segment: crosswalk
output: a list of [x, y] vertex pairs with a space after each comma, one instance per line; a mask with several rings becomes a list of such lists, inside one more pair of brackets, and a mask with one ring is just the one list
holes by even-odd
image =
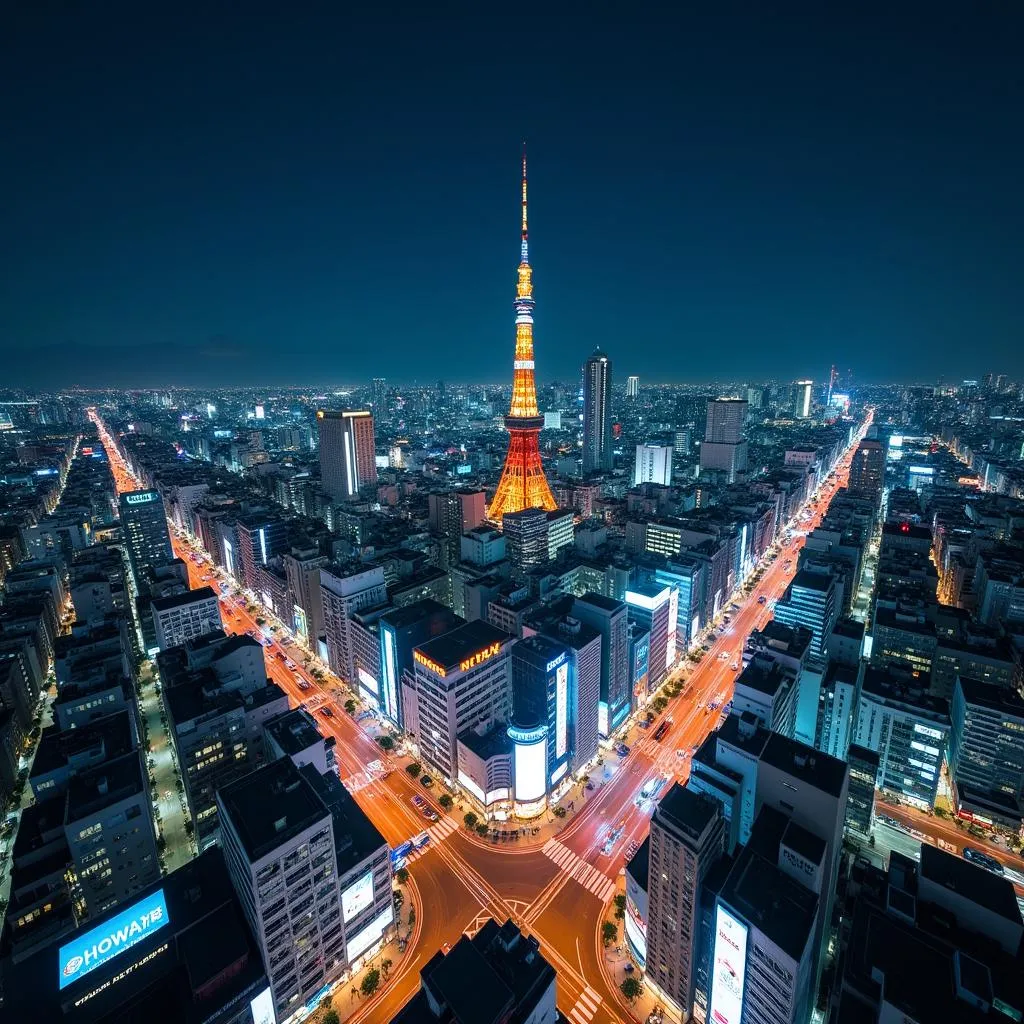
[[441, 819], [426, 830], [431, 838], [431, 843], [440, 843], [459, 828], [459, 823], [454, 817], [449, 815]]
[[581, 993], [568, 1015], [568, 1019], [575, 1024], [589, 1024], [600, 1004], [600, 996], [588, 985]]
[[603, 903], [610, 899], [615, 890], [615, 883], [556, 839], [550, 839], [543, 848], [543, 853], [572, 878], [589, 891], [598, 897]]

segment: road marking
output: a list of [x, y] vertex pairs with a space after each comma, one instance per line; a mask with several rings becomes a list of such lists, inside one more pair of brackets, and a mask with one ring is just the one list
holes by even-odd
[[351, 793], [355, 793], [360, 791], [370, 785], [376, 780], [367, 771], [362, 770], [342, 780], [344, 787]]
[[588, 1024], [596, 1013], [601, 1001], [599, 996], [590, 987], [584, 989], [568, 1014], [569, 1018], [578, 1024]]
[[615, 883], [556, 839], [550, 839], [541, 851], [572, 879], [599, 898], [602, 903], [606, 902], [615, 891]]
[[451, 834], [457, 830], [459, 825], [456, 819], [451, 816], [446, 816], [426, 830], [431, 838], [431, 843], [440, 843]]

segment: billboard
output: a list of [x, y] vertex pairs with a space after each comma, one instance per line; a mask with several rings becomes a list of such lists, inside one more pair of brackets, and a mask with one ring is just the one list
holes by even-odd
[[63, 989], [121, 954], [168, 924], [169, 920], [163, 889], [160, 889], [129, 907], [106, 922], [79, 935], [60, 947], [58, 956], [59, 972], [59, 988]]
[[250, 1008], [253, 1024], [277, 1024], [273, 998], [269, 985], [250, 1002]]
[[744, 990], [746, 953], [748, 929], [720, 904], [716, 908], [716, 932], [713, 957], [711, 999], [708, 1020], [714, 1024], [740, 1024], [742, 1015]]
[[555, 752], [556, 758], [561, 758], [567, 751], [568, 701], [568, 663], [564, 661], [556, 668], [556, 747]]
[[374, 902], [373, 870], [369, 870], [346, 890], [342, 894], [342, 907], [343, 919], [346, 924]]

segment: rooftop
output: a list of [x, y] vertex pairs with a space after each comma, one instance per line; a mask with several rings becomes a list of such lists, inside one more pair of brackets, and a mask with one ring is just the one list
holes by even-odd
[[297, 707], [273, 719], [264, 725], [264, 731], [272, 736], [280, 749], [289, 756], [300, 753], [313, 746], [323, 744], [324, 740], [309, 712], [303, 708]]
[[842, 792], [847, 772], [846, 762], [778, 733], [770, 732], [761, 757], [761, 761], [800, 779], [811, 786], [838, 798]]
[[240, 839], [251, 863], [258, 861], [303, 832], [328, 818], [328, 811], [308, 781], [289, 758], [283, 757], [258, 769], [218, 791], [218, 798]]
[[957, 893], [995, 914], [1017, 924], [1023, 923], [1013, 884], [1007, 878], [993, 873], [963, 858], [945, 852], [926, 843], [921, 843], [920, 877], [952, 892]]
[[447, 669], [458, 669], [461, 662], [478, 653], [495, 643], [503, 645], [512, 638], [507, 633], [483, 620], [476, 620], [466, 623], [435, 639], [428, 641], [417, 648], [423, 656]]
[[698, 842], [707, 828], [720, 813], [720, 805], [715, 801], [703, 795], [688, 789], [676, 781], [660, 800], [655, 811], [654, 819], [664, 823], [687, 836], [691, 841]]
[[159, 612], [168, 610], [181, 606], [205, 600], [218, 600], [216, 593], [209, 586], [204, 587], [182, 593], [154, 599], [151, 603], [154, 610]]

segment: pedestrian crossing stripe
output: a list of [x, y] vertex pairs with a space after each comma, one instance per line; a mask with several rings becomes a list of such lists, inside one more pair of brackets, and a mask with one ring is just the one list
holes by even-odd
[[595, 1014], [600, 1004], [600, 997], [588, 986], [580, 995], [568, 1014], [569, 1018], [577, 1024], [588, 1024]]
[[551, 839], [543, 848], [543, 853], [571, 878], [599, 898], [603, 903], [610, 899], [615, 890], [615, 883], [556, 839]]
[[457, 830], [459, 826], [457, 820], [451, 816], [447, 816], [426, 830], [431, 838], [431, 843], [440, 843], [451, 834]]

